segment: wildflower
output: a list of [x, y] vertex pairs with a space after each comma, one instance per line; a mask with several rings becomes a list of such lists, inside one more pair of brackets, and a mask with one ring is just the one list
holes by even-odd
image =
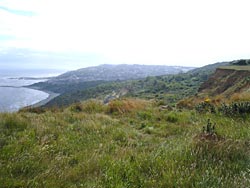
[[211, 102], [211, 99], [207, 98], [203, 101], [207, 103]]

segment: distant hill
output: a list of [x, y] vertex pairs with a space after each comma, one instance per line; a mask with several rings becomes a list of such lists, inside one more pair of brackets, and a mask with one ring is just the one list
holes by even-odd
[[186, 72], [194, 68], [192, 67], [169, 66], [151, 65], [129, 65], [125, 64], [115, 65], [104, 64], [99, 66], [94, 67], [90, 67], [68, 72], [61, 75], [49, 81], [50, 82], [65, 82], [63, 81], [72, 82], [78, 82], [95, 81], [99, 80], [106, 81], [123, 80], [127, 80], [143, 78], [150, 76], [155, 76], [171, 74], [177, 74], [181, 72]]
[[29, 87], [33, 88], [62, 94], [63, 93], [71, 93], [74, 91], [84, 90], [107, 82], [114, 81], [119, 81], [140, 79], [145, 78], [149, 76], [155, 76], [173, 74], [177, 74], [182, 72], [186, 72], [193, 69], [192, 67], [171, 66], [145, 65], [128, 65], [124, 64], [118, 65], [111, 65], [105, 64], [103, 65], [85, 68], [74, 71], [67, 72], [51, 79], [46, 82], [37, 83]]
[[[185, 98], [189, 97], [194, 96], [198, 97], [198, 95], [202, 96], [201, 92], [199, 94], [198, 90], [201, 91], [202, 87], [206, 81], [210, 79], [211, 75], [215, 72], [217, 68], [222, 67], [229, 69], [232, 67], [239, 67], [243, 70], [243, 66], [232, 66], [232, 62], [236, 61], [232, 61], [230, 62], [223, 62], [212, 64], [202, 67], [191, 70], [185, 73], [174, 74], [170, 75], [154, 76], [149, 76], [145, 78], [135, 79], [131, 80], [91, 81], [77, 83], [69, 82], [65, 81], [63, 85], [59, 83], [52, 82], [48, 83], [41, 83], [43, 88], [46, 89], [61, 93], [61, 95], [48, 102], [45, 106], [67, 106], [73, 103], [79, 102], [83, 100], [87, 100], [91, 98], [96, 98], [107, 102], [115, 98], [126, 97], [134, 97], [148, 99], [154, 99], [162, 102], [163, 104], [174, 105], [179, 101]], [[61, 78], [65, 78], [73, 74], [71, 72], [58, 76]], [[109, 65], [101, 65], [105, 67], [109, 67]], [[203, 91], [204, 95], [209, 95], [204, 92]], [[212, 81], [209, 85], [213, 85]]]
[[211, 64], [198, 68], [190, 70], [188, 73], [195, 74], [212, 74], [218, 67], [230, 65], [231, 62], [220, 62], [212, 64]]

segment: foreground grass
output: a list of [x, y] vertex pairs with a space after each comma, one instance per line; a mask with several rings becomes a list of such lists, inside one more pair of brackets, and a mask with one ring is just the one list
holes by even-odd
[[[37, 111], [29, 112], [29, 110], [11, 114], [0, 114], [0, 187], [105, 187], [109, 188], [130, 187], [158, 187], [250, 187], [250, 119], [233, 119], [211, 114], [198, 114], [192, 111], [170, 111], [162, 110], [149, 102], [134, 100], [114, 101], [110, 106], [104, 106], [96, 102], [91, 101], [83, 104], [78, 104], [59, 111]], [[202, 132], [202, 128], [206, 123], [209, 117], [216, 125], [217, 138], [206, 137]]]

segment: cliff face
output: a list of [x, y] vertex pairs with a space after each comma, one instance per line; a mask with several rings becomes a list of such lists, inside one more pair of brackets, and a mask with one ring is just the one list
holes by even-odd
[[220, 67], [222, 68], [217, 68], [216, 72], [205, 82], [200, 86], [199, 91], [199, 95], [202, 96], [206, 95], [209, 96], [213, 97], [219, 95], [226, 97], [231, 97], [233, 94], [238, 93], [250, 92], [250, 68], [249, 70], [245, 68], [243, 69], [230, 67], [224, 67], [226, 68]]

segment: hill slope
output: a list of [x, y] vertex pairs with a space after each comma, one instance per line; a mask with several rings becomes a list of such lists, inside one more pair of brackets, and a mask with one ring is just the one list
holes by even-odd
[[155, 76], [171, 74], [176, 74], [182, 72], [186, 72], [194, 68], [188, 67], [169, 66], [147, 65], [128, 65], [124, 64], [120, 65], [108, 65], [104, 64], [106, 65], [102, 65], [94, 67], [90, 67], [68, 72], [58, 76], [51, 79], [46, 82], [37, 83], [30, 86], [29, 87], [46, 91], [51, 91], [57, 93], [67, 93], [79, 90], [84, 90], [107, 82], [114, 81], [121, 81], [128, 80], [141, 79], [150, 76]]
[[[123, 187], [136, 188], [141, 187], [149, 188], [156, 187], [160, 188], [171, 187], [219, 187], [223, 188], [234, 187], [250, 187], [250, 115], [250, 107], [248, 101], [247, 111], [241, 111], [235, 116], [224, 114], [217, 110], [213, 111], [179, 110], [162, 108], [161, 104], [154, 101], [131, 98], [124, 98], [111, 101], [106, 105], [97, 100], [91, 100], [78, 103], [65, 108], [46, 109], [42, 108], [28, 108], [15, 113], [0, 113], [0, 187], [63, 187], [93, 187], [102, 188]], [[202, 73], [184, 74], [167, 76], [149, 77], [144, 80], [136, 80], [128, 82], [110, 83], [89, 89], [89, 98], [95, 91], [96, 95], [104, 93], [109, 86], [111, 91], [118, 87], [122, 92], [129, 94], [138, 94], [150, 98], [154, 95], [168, 90], [176, 94], [197, 88], [201, 80], [207, 77], [208, 72], [204, 71]], [[232, 84], [223, 91], [217, 91], [221, 84], [226, 84], [230, 81], [243, 91], [247, 89], [249, 74], [246, 70], [236, 70], [231, 68], [220, 68], [201, 87], [200, 92], [212, 92], [211, 94], [230, 92], [234, 88]], [[96, 88], [102, 89], [98, 94]], [[195, 87], [187, 84], [195, 83]], [[127, 92], [123, 88], [127, 86]]]
[[130, 81], [119, 81], [100, 84], [98, 86], [89, 88], [81, 89], [79, 86], [77, 90], [72, 90], [50, 101], [46, 106], [62, 106], [69, 105], [75, 102], [78, 102], [92, 98], [98, 98], [105, 101], [115, 98], [123, 96], [136, 97], [147, 99], [155, 99], [160, 100], [164, 103], [170, 105], [174, 105], [177, 101], [186, 97], [191, 96], [195, 94], [202, 83], [207, 80], [209, 76], [213, 73], [218, 66], [226, 65], [230, 64], [227, 62], [223, 62], [209, 65], [189, 71], [190, 72], [171, 75], [148, 77], [143, 79]]
[[214, 74], [205, 82], [203, 83], [199, 89], [199, 95], [207, 95], [213, 97], [219, 95], [228, 98], [236, 94], [245, 93], [250, 92], [250, 66], [229, 66], [225, 67], [222, 67], [218, 68]]
[[95, 67], [90, 67], [68, 72], [61, 75], [49, 81], [50, 82], [81, 82], [101, 80], [107, 81], [122, 80], [129, 80], [143, 78], [150, 76], [155, 76], [171, 74], [176, 74], [182, 72], [186, 72], [194, 68], [188, 67], [169, 66], [151, 65], [129, 65], [125, 64], [117, 65], [111, 65], [105, 64]]

